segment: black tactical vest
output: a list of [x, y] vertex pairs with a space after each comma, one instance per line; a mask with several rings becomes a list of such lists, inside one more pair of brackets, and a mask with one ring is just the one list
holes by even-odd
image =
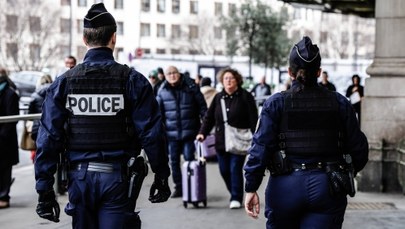
[[344, 147], [343, 137], [343, 133], [338, 111], [339, 107], [337, 99], [333, 92], [317, 87], [312, 88], [296, 88], [283, 92], [284, 100], [284, 109], [281, 122], [279, 138], [279, 146], [281, 150], [285, 150], [287, 155], [304, 156], [316, 156], [325, 157], [341, 155]]
[[133, 138], [134, 132], [133, 125], [129, 114], [130, 110], [129, 103], [126, 98], [126, 86], [130, 70], [128, 66], [117, 64], [103, 67], [94, 67], [79, 65], [67, 72], [67, 96], [66, 107], [70, 112], [67, 128], [67, 148], [71, 150], [86, 151], [114, 150], [119, 149], [126, 149], [130, 146], [130, 142]]

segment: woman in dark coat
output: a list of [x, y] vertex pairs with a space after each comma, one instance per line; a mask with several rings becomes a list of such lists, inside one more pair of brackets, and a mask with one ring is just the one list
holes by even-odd
[[220, 72], [218, 79], [223, 85], [224, 89], [215, 96], [211, 105], [208, 110], [196, 140], [203, 141], [215, 125], [215, 146], [221, 175], [224, 180], [228, 190], [231, 195], [229, 208], [234, 209], [240, 208], [243, 200], [243, 166], [245, 161], [246, 155], [240, 155], [225, 151], [224, 123], [221, 106], [221, 99], [224, 98], [226, 106], [227, 116], [229, 125], [239, 128], [248, 129], [254, 132], [258, 117], [258, 112], [254, 98], [250, 93], [241, 87], [243, 80], [241, 75], [237, 70], [228, 68]]
[[[18, 152], [18, 143], [16, 126], [17, 122], [10, 122], [8, 123], [0, 123], [0, 146], [1, 144], [0, 153], [0, 209], [7, 208], [9, 207], [10, 195], [9, 197], [10, 188], [12, 181], [12, 166], [17, 164], [19, 161]], [[0, 69], [0, 116], [17, 115], [19, 114], [19, 97], [14, 88], [10, 86], [9, 80], [6, 73], [5, 69]]]

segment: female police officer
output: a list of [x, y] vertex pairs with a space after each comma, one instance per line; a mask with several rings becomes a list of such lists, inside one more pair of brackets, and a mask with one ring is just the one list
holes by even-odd
[[59, 222], [59, 208], [52, 186], [60, 151], [65, 153], [70, 165], [68, 190], [69, 194], [69, 202], [64, 211], [73, 217], [73, 228], [140, 228], [140, 221], [133, 208], [135, 200], [131, 199], [132, 185], [126, 179], [127, 164], [129, 157], [136, 157], [142, 147], [144, 148], [155, 176], [149, 200], [153, 203], [166, 201], [171, 193], [167, 181], [170, 172], [166, 150], [163, 125], [158, 105], [150, 85], [146, 78], [135, 70], [114, 61], [113, 52], [116, 42], [116, 23], [113, 17], [105, 8], [103, 3], [92, 5], [84, 19], [83, 40], [88, 49], [83, 62], [60, 76], [49, 88], [43, 105], [41, 123], [37, 140], [38, 149], [35, 165], [36, 189], [39, 194], [39, 202], [37, 206], [37, 213], [41, 217], [55, 222]]
[[[292, 87], [287, 91], [273, 95], [264, 104], [259, 123], [253, 138], [253, 142], [248, 160], [245, 166], [246, 190], [245, 209], [249, 216], [257, 218], [260, 210], [258, 194], [256, 192], [262, 181], [265, 169], [269, 168], [271, 175], [267, 185], [265, 215], [267, 219], [266, 228], [341, 228], [347, 203], [346, 194], [354, 196], [354, 186], [350, 178], [364, 167], [368, 160], [368, 143], [366, 138], [359, 128], [354, 111], [348, 100], [338, 93], [329, 91], [318, 86], [317, 79], [321, 71], [320, 67], [321, 59], [318, 48], [308, 37], [304, 38], [292, 48], [289, 59], [289, 74], [293, 81]], [[354, 167], [354, 171], [349, 168]]]

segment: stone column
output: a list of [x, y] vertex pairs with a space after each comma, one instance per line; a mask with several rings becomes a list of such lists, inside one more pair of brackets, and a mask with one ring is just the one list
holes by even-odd
[[404, 178], [398, 176], [399, 170], [401, 166], [399, 162], [399, 153], [397, 147], [401, 139], [405, 138], [405, 1], [401, 0], [376, 0], [376, 32], [375, 57], [373, 63], [368, 67], [367, 72], [371, 77], [366, 79], [365, 88], [365, 96], [362, 102], [362, 121], [361, 126], [369, 140], [370, 144], [370, 160], [365, 169], [358, 178], [358, 189], [364, 191], [375, 191], [392, 192], [401, 190], [400, 184]]

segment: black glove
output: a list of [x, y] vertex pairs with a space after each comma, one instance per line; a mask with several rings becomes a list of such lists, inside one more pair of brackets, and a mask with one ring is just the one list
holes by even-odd
[[[171, 191], [168, 185], [168, 179], [166, 178], [163, 179], [158, 177], [159, 176], [155, 175], [153, 184], [152, 185], [150, 191], [149, 201], [153, 203], [158, 203], [167, 201], [171, 194]], [[156, 190], [158, 191], [155, 195]]]
[[38, 204], [36, 210], [37, 214], [42, 218], [55, 222], [59, 222], [60, 210], [59, 203], [56, 201], [55, 192], [52, 190], [48, 191], [42, 192], [39, 193]]

